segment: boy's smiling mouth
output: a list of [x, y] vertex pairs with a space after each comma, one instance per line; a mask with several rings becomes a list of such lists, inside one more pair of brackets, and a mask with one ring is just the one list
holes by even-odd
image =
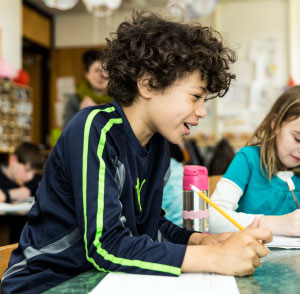
[[191, 127], [195, 126], [198, 124], [196, 123], [194, 124], [190, 123], [186, 123], [185, 121], [184, 125], [185, 133], [186, 135], [190, 135], [191, 131]]

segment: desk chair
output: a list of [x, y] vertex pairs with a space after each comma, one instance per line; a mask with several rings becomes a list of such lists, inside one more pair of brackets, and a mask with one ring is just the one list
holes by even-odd
[[209, 176], [209, 196], [211, 197], [215, 189], [218, 182], [222, 177], [222, 175], [212, 175], [214, 176]]
[[[14, 243], [16, 244], [5, 245], [7, 246], [1, 246], [0, 249], [0, 287], [1, 285], [1, 279], [3, 275], [5, 270], [7, 269], [9, 260], [11, 255], [12, 251], [18, 247], [18, 243]], [[1, 290], [1, 286], [0, 288]]]

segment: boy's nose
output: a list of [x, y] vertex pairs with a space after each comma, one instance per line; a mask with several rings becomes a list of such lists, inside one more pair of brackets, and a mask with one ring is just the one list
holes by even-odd
[[195, 114], [196, 112], [197, 117], [201, 118], [205, 118], [207, 114], [206, 110], [203, 104], [202, 104], [198, 107], [197, 108]]

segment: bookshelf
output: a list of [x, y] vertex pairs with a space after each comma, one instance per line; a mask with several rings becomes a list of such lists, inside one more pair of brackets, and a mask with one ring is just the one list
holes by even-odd
[[0, 151], [4, 152], [11, 151], [20, 143], [24, 141], [30, 141], [31, 139], [32, 113], [33, 109], [32, 98], [32, 91], [31, 87], [19, 85], [10, 81], [11, 80], [0, 79]]

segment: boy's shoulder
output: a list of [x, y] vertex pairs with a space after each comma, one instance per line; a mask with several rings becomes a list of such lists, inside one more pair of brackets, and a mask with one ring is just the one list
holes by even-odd
[[84, 108], [75, 115], [67, 126], [66, 129], [71, 128], [75, 128], [79, 129], [83, 127], [90, 126], [90, 127], [95, 124], [97, 125], [97, 128], [104, 126], [112, 119], [116, 119], [120, 118], [121, 120], [121, 116], [113, 104], [110, 103], [99, 106], [93, 106]]

